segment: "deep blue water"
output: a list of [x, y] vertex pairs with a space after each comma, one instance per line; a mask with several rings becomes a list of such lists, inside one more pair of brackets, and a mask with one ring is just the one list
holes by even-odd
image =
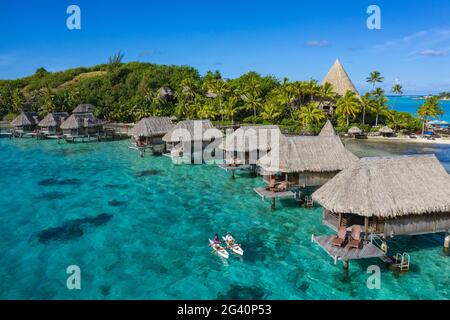
[[[400, 97], [396, 96], [388, 96], [389, 101], [388, 106], [395, 110], [402, 112], [408, 112], [417, 117], [417, 111], [420, 106], [426, 101], [422, 100], [418, 100], [416, 96], [404, 96]], [[440, 119], [450, 122], [450, 101], [440, 101], [439, 104], [443, 107], [444, 111], [444, 115]]]
[[[407, 251], [412, 255], [412, 271], [400, 276], [389, 270], [377, 259], [350, 263], [350, 270], [345, 274], [341, 264], [334, 265], [330, 257], [310, 241], [311, 234], [332, 234], [329, 229], [321, 225], [321, 208], [303, 209], [293, 200], [280, 201], [275, 212], [253, 192], [253, 188], [263, 184], [261, 179], [242, 174], [232, 181], [227, 173], [215, 166], [174, 166], [168, 157], [147, 156], [142, 159], [127, 148], [128, 142], [77, 144], [58, 144], [54, 141], [16, 140], [0, 139], [1, 174], [0, 184], [0, 298], [7, 299], [297, 299], [449, 299], [450, 278], [449, 257], [442, 254], [443, 235], [438, 235], [397, 238], [389, 242], [392, 253]], [[435, 152], [449, 171], [450, 151], [448, 146], [384, 144], [362, 144], [351, 141], [346, 144], [358, 154], [374, 155], [421, 152]], [[206, 242], [216, 232], [223, 234], [231, 230], [246, 251], [243, 258], [231, 257], [226, 263], [212, 253]], [[68, 290], [66, 286], [66, 267], [77, 264], [81, 269], [81, 290]], [[367, 266], [378, 264], [382, 271], [382, 286], [380, 290], [367, 289]]]

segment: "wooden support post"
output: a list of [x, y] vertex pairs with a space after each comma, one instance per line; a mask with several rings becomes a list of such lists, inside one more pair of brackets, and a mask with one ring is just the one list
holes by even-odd
[[364, 227], [365, 237], [365, 241], [369, 240], [368, 239], [368, 235], [369, 223], [369, 218], [367, 217], [365, 217], [365, 223]]
[[348, 270], [349, 268], [349, 262], [346, 258], [344, 261], [343, 259], [343, 266], [344, 270]]
[[235, 170], [231, 170], [231, 178], [234, 179], [235, 179]]
[[444, 252], [449, 252], [450, 242], [450, 236], [449, 232], [446, 232], [444, 242]]
[[339, 213], [338, 216], [338, 231], [341, 226], [342, 222], [342, 213]]
[[276, 199], [274, 198], [272, 198], [272, 203], [271, 208], [274, 209], [276, 208]]

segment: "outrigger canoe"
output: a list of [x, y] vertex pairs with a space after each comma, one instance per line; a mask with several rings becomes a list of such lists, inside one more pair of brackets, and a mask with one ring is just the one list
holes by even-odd
[[229, 258], [229, 253], [219, 244], [214, 244], [214, 242], [210, 239], [209, 238], [210, 245], [217, 254], [221, 257], [227, 259]]
[[224, 241], [231, 250], [235, 253], [242, 256], [244, 252], [242, 248], [241, 248], [239, 244], [235, 243], [235, 239], [231, 238], [232, 239], [227, 239], [226, 237], [222, 237]]

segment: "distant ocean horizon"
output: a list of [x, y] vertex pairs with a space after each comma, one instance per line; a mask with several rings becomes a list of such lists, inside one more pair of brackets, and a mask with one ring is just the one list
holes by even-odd
[[[389, 100], [388, 105], [391, 109], [401, 112], [408, 112], [417, 117], [417, 111], [420, 106], [426, 101], [421, 99], [424, 95], [406, 95], [404, 96], [386, 96]], [[440, 101], [440, 105], [444, 108], [444, 115], [439, 119], [445, 121], [450, 122], [450, 101]]]

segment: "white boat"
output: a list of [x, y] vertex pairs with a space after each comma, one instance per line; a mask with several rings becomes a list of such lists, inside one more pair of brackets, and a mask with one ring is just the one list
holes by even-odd
[[210, 239], [209, 238], [210, 245], [218, 255], [226, 259], [230, 258], [229, 257], [229, 253], [219, 244], [214, 244], [214, 242]]
[[235, 243], [235, 239], [231, 237], [231, 239], [224, 237], [222, 237], [224, 241], [231, 250], [235, 253], [242, 256], [244, 252], [240, 245]]

